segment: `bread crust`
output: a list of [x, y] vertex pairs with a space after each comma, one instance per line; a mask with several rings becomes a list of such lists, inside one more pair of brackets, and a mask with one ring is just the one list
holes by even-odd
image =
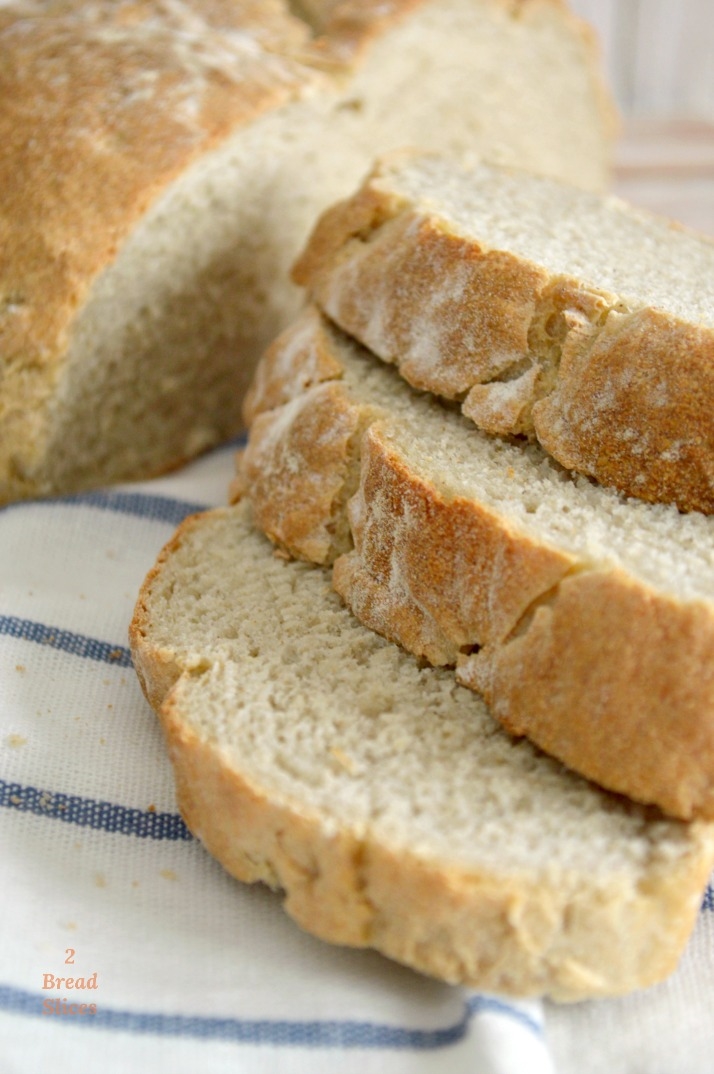
[[[544, 869], [537, 878], [505, 869], [465, 865], [384, 841], [367, 824], [340, 824], [308, 803], [264, 785], [247, 756], [244, 765], [229, 744], [210, 737], [191, 722], [204, 675], [209, 676], [226, 659], [215, 638], [204, 636], [199, 620], [184, 625], [172, 644], [157, 643], [157, 634], [165, 634], [165, 624], [157, 624], [153, 595], [172, 556], [220, 516], [230, 516], [230, 508], [191, 517], [181, 524], [143, 584], [129, 634], [133, 658], [145, 694], [160, 718], [175, 776], [179, 808], [189, 828], [232, 875], [247, 883], [260, 881], [285, 894], [284, 908], [303, 929], [328, 942], [355, 947], [371, 947], [419, 971], [447, 981], [514, 995], [546, 994], [562, 1001], [622, 993], [657, 982], [673, 969], [695, 919], [713, 855], [712, 826], [696, 823], [688, 831], [688, 850], [672, 859], [666, 853], [646, 864], [641, 884], [624, 874], [597, 882], [575, 870]], [[209, 555], [210, 544], [199, 547], [198, 554]]]
[[243, 415], [246, 427], [250, 427], [261, 413], [279, 407], [319, 383], [340, 379], [342, 367], [333, 354], [331, 336], [317, 310], [307, 306], [293, 324], [276, 338], [263, 354], [247, 392], [243, 405]]
[[152, 616], [148, 604], [156, 583], [161, 577], [164, 565], [200, 524], [207, 513], [203, 512], [185, 517], [170, 539], [161, 550], [154, 565], [145, 577], [138, 595], [128, 632], [133, 665], [143, 691], [150, 705], [157, 710], [181, 675], [205, 665], [200, 655], [191, 656], [184, 648], [179, 659], [176, 647], [158, 647], [151, 639]]
[[[366, 417], [347, 400], [338, 384], [329, 382], [315, 386], [303, 397], [297, 397], [280, 409], [282, 422], [276, 425], [274, 410], [259, 415], [252, 424], [250, 445], [241, 456], [239, 480], [233, 487], [233, 498], [248, 490], [258, 526], [276, 543], [293, 551], [299, 549], [299, 557], [315, 563], [329, 563], [346, 547], [335, 542], [347, 497], [353, 483], [351, 461], [355, 444]], [[296, 467], [296, 458], [303, 458], [305, 444], [310, 444], [310, 464]]]
[[[249, 475], [246, 493], [260, 505], [260, 524], [273, 536], [280, 524], [279, 543], [292, 554], [310, 559], [310, 549], [292, 518], [308, 511], [312, 526], [321, 515], [323, 532], [338, 532], [347, 506], [348, 535], [354, 547], [336, 559], [332, 579], [337, 591], [364, 624], [435, 664], [458, 665], [458, 680], [484, 694], [497, 718], [516, 734], [524, 734], [572, 768], [608, 788], [662, 808], [676, 817], [714, 816], [714, 613], [708, 602], [679, 602], [615, 568], [595, 567], [510, 529], [495, 509], [442, 492], [428, 473], [420, 473], [405, 455], [384, 413], [364, 412], [343, 381], [331, 381], [296, 396], [289, 405], [262, 414], [255, 443], [251, 434], [242, 464]], [[306, 474], [325, 461], [288, 413], [311, 408], [327, 386], [337, 414], [352, 413], [352, 427], [363, 430], [352, 458], [351, 499], [344, 491], [309, 505]], [[292, 475], [271, 463], [289, 445]], [[324, 544], [319, 562], [330, 562], [339, 550]], [[341, 481], [344, 450], [331, 474]], [[339, 360], [339, 337], [333, 333], [335, 358]], [[294, 376], [294, 390], [299, 393], [300, 377]]]
[[698, 510], [711, 515], [714, 508], [714, 330], [688, 324], [659, 310], [645, 309], [628, 317], [610, 316], [587, 350], [569, 354], [562, 364], [556, 389], [533, 407], [538, 442], [566, 467], [595, 477], [601, 483], [650, 502], [675, 503], [682, 510]]
[[640, 800], [657, 802], [665, 811], [681, 817], [714, 816], [714, 633], [711, 607], [697, 603], [682, 605], [638, 586], [621, 571], [584, 571], [568, 576], [501, 645], [486, 645], [480, 652], [464, 660], [457, 672], [458, 680], [484, 694], [497, 718], [513, 733], [525, 735], [596, 782]]
[[294, 269], [294, 277], [337, 324], [387, 362], [395, 364], [409, 384], [462, 403], [463, 413], [488, 433], [534, 437], [562, 465], [647, 502], [675, 503], [682, 510], [714, 511], [714, 331], [658, 309], [629, 309], [621, 297], [572, 278], [552, 275], [541, 266], [505, 250], [488, 249], [477, 238], [458, 235], [428, 206], [413, 205], [390, 184], [390, 170], [399, 167], [400, 154], [379, 164], [356, 195], [324, 213]]
[[[257, 524], [277, 544], [306, 561], [327, 564], [352, 547], [345, 507], [359, 480], [359, 445], [364, 429], [380, 412], [378, 407], [356, 407], [339, 383], [343, 368], [334, 351], [334, 343], [328, 327], [317, 310], [308, 306], [294, 323], [279, 336], [261, 358], [244, 404], [244, 418], [251, 430], [250, 444], [239, 454], [236, 477], [231, 487], [231, 503], [248, 494]], [[307, 465], [298, 464], [306, 445], [310, 445]], [[276, 425], [274, 410], [279, 408], [283, 419]]]
[[334, 564], [333, 585], [362, 622], [436, 665], [455, 665], [463, 650], [470, 651], [474, 645], [497, 645], [512, 632], [535, 601], [553, 589], [575, 564], [573, 558], [508, 529], [494, 511], [461, 497], [446, 499], [426, 477], [416, 474], [392, 443], [387, 424], [374, 422], [367, 428], [360, 445], [360, 478], [358, 491], [348, 505], [354, 551], [339, 558]]

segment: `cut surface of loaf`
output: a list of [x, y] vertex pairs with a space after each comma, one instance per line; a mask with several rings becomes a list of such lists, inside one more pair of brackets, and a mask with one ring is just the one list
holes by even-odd
[[324, 213], [294, 271], [334, 321], [383, 359], [398, 366], [410, 384], [460, 402], [464, 414], [489, 433], [534, 437], [563, 465], [646, 501], [675, 503], [683, 510], [714, 510], [714, 242], [624, 203], [518, 170], [480, 163], [467, 166], [441, 156], [397, 153], [377, 167], [353, 196]]
[[240, 458], [238, 484], [252, 500], [258, 525], [293, 556], [334, 565], [334, 585], [361, 621], [432, 663], [457, 666], [458, 680], [484, 693], [497, 719], [598, 783], [679, 816], [714, 813], [714, 519], [697, 512], [682, 515], [673, 507], [630, 500], [565, 471], [534, 444], [524, 447], [482, 433], [456, 411], [410, 388], [395, 371], [377, 360], [309, 307], [264, 355], [247, 402], [247, 418], [252, 422], [247, 448]]
[[419, 667], [414, 659], [358, 623], [331, 588], [327, 571], [275, 555], [270, 543], [254, 529], [246, 503], [187, 519], [164, 550], [141, 591], [130, 633], [134, 662], [147, 696], [160, 716], [174, 769], [179, 805], [190, 828], [233, 876], [285, 890], [285, 908], [302, 927], [329, 942], [374, 948], [420, 971], [454, 982], [511, 994], [548, 994], [563, 1000], [622, 992], [649, 984], [672, 969], [695, 918], [714, 854], [713, 826], [678, 822], [600, 790], [499, 728], [476, 695], [456, 685], [447, 671]]
[[296, 310], [300, 293], [289, 281], [289, 269], [319, 211], [358, 183], [376, 153], [411, 142], [458, 152], [473, 148], [597, 187], [606, 181], [610, 119], [588, 35], [559, 2], [528, 4], [519, 14], [500, 0], [397, 0], [313, 5], [317, 29], [297, 17], [283, 0], [178, 0], [169, 4], [119, 0], [38, 2], [23, 0], [0, 9], [0, 502], [159, 472], [240, 431], [240, 400], [259, 352]]

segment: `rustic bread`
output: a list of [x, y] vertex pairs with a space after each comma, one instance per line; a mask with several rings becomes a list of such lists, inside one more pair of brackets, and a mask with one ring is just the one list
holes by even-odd
[[714, 242], [621, 202], [518, 170], [481, 164], [465, 166], [436, 155], [397, 154], [377, 167], [354, 196], [325, 212], [294, 272], [334, 321], [383, 359], [397, 365], [410, 384], [461, 402], [462, 412], [488, 433], [532, 436], [563, 465], [646, 501], [676, 503], [681, 509], [714, 510]]
[[476, 695], [456, 685], [448, 672], [418, 666], [414, 659], [357, 623], [330, 588], [328, 572], [275, 555], [242, 504], [194, 517], [182, 525], [144, 584], [130, 633], [135, 663], [148, 698], [160, 715], [175, 773], [179, 805], [190, 828], [233, 875], [244, 881], [263, 881], [286, 892], [285, 909], [307, 930], [332, 943], [372, 947], [427, 974], [493, 991], [521, 994], [546, 993], [563, 1000], [625, 992], [660, 978], [672, 968], [692, 926], [714, 857], [714, 825], [681, 823], [601, 791], [498, 727]]
[[246, 405], [252, 426], [237, 480], [251, 498], [259, 527], [294, 556], [334, 565], [334, 586], [362, 622], [436, 665], [456, 665], [459, 681], [483, 692], [497, 719], [600, 784], [683, 817], [714, 814], [714, 518], [695, 512], [682, 516], [675, 508], [630, 500], [565, 471], [536, 445], [521, 446], [480, 432], [456, 410], [410, 388], [399, 375], [310, 309], [266, 353]]
[[457, 152], [472, 148], [598, 187], [606, 180], [611, 113], [597, 77], [589, 35], [557, 0], [522, 6], [495, 0], [401, 0], [310, 4], [322, 32], [297, 17], [286, 0], [172, 0], [171, 4], [136, 0], [17, 1], [0, 8], [0, 502], [161, 471], [233, 434], [240, 428], [240, 400], [258, 354], [299, 306], [299, 291], [288, 281], [289, 269], [319, 210], [354, 187], [377, 152], [412, 142]]

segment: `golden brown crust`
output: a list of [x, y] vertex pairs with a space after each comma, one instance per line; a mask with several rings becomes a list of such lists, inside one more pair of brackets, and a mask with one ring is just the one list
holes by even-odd
[[446, 499], [427, 477], [416, 473], [390, 442], [388, 430], [378, 423], [370, 426], [360, 442], [360, 487], [349, 508], [355, 551], [336, 561], [333, 578], [335, 588], [362, 622], [433, 664], [455, 664], [461, 649], [498, 642], [509, 634], [535, 600], [556, 585], [574, 564], [569, 557], [509, 530], [495, 512], [463, 498]]
[[361, 415], [345, 396], [339, 384], [329, 383], [315, 387], [277, 411], [269, 411], [255, 418], [248, 445], [240, 457], [238, 490], [249, 495], [258, 526], [276, 543], [298, 557], [317, 563], [330, 563], [336, 554], [335, 543], [338, 517], [344, 512], [345, 490], [351, 479], [352, 445], [360, 429]]
[[341, 327], [384, 360], [397, 365], [405, 379], [414, 386], [463, 403], [463, 413], [488, 433], [533, 435], [560, 464], [647, 502], [675, 503], [681, 510], [714, 511], [714, 332], [655, 309], [629, 310], [618, 296], [585, 286], [576, 279], [552, 276], [540, 266], [502, 250], [485, 249], [477, 240], [452, 234], [442, 219], [408, 203], [391, 188], [387, 176], [398, 155], [384, 159], [356, 195], [323, 214], [294, 270], [295, 281], [308, 287], [316, 303]]
[[[341, 327], [367, 346], [380, 341], [379, 357], [398, 366], [405, 379], [416, 388], [433, 390], [452, 400], [463, 396], [475, 383], [494, 379], [528, 354], [528, 330], [534, 315], [536, 302], [548, 276], [543, 270], [505, 252], [484, 250], [476, 243], [445, 231], [438, 222], [390, 202], [379, 206], [376, 199], [358, 198], [356, 206], [344, 205], [323, 217], [304, 257], [295, 265], [295, 281], [308, 284], [318, 302]], [[364, 222], [370, 206], [376, 208], [369, 223]]]
[[306, 307], [294, 323], [281, 333], [262, 356], [244, 400], [243, 413], [246, 426], [251, 426], [255, 418], [262, 413], [280, 406], [314, 386], [325, 381], [339, 379], [342, 369], [332, 353], [329, 334], [319, 313], [312, 307]]
[[649, 502], [674, 502], [682, 509], [714, 513], [714, 331], [689, 324], [659, 310], [643, 310], [628, 317], [610, 316], [588, 349], [575, 350], [561, 364], [555, 390], [532, 408], [538, 441], [566, 467], [595, 477], [602, 484], [609, 485]]
[[245, 404], [245, 418], [251, 430], [249, 441], [236, 460], [237, 475], [230, 489], [233, 497], [249, 496], [259, 529], [293, 556], [326, 565], [352, 546], [346, 519], [346, 503], [356, 488], [359, 475], [359, 445], [364, 429], [380, 412], [374, 407], [357, 405], [340, 382], [344, 370], [335, 352], [332, 331], [317, 310], [308, 306], [295, 323], [278, 337], [261, 359]]
[[[328, 267], [340, 259], [344, 246], [354, 239], [366, 239], [386, 221], [398, 214], [404, 204], [390, 190], [384, 191], [368, 179], [353, 196], [342, 200], [329, 207], [322, 213], [313, 230], [309, 241], [295, 262], [292, 273], [294, 281], [299, 285], [311, 288], [314, 294], [321, 285]], [[378, 170], [371, 175], [379, 174]]]
[[159, 710], [176, 781], [179, 806], [189, 828], [232, 875], [245, 882], [262, 881], [285, 892], [285, 910], [307, 931], [328, 942], [357, 947], [371, 947], [421, 972], [452, 982], [513, 995], [546, 994], [565, 1002], [598, 995], [616, 995], [654, 983], [673, 969], [695, 919], [712, 856], [705, 833], [684, 861], [664, 862], [651, 872], [647, 888], [635, 889], [624, 880], [621, 886], [589, 884], [580, 891], [572, 877], [554, 874], [538, 886], [531, 879], [425, 858], [403, 847], [391, 848], [367, 831], [333, 827], [303, 803], [290, 801], [260, 785], [217, 745], [207, 741], [190, 726], [179, 681]]
[[647, 591], [619, 571], [584, 571], [565, 578], [503, 644], [489, 645], [464, 661], [457, 674], [460, 681], [484, 694], [496, 717], [513, 733], [522, 734], [599, 784], [643, 801], [654, 801], [668, 813], [688, 819], [696, 814], [714, 818], [714, 631], [711, 606], [695, 603], [685, 605]]

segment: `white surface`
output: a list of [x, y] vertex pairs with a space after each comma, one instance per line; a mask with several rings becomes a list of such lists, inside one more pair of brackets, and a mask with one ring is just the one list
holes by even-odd
[[685, 116], [714, 117], [714, 21], [711, 0], [571, 0], [572, 9], [593, 25], [601, 41], [608, 73], [620, 105], [628, 114], [641, 116], [680, 117]]

